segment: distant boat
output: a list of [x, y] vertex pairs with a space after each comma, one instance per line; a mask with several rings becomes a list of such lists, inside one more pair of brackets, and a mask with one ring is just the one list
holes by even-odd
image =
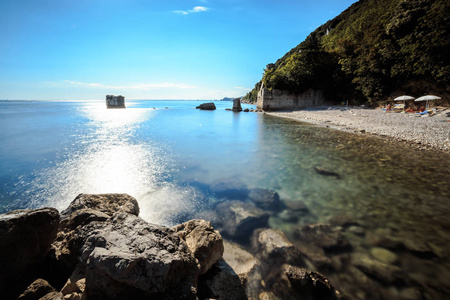
[[106, 102], [107, 108], [125, 108], [125, 98], [121, 95], [117, 96], [111, 95], [106, 95]]

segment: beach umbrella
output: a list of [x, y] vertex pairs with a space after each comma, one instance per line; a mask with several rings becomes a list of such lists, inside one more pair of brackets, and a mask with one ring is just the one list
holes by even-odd
[[411, 96], [405, 95], [401, 96], [400, 96], [394, 99], [394, 101], [403, 101], [403, 104], [405, 104], [405, 101], [408, 100], [414, 100], [415, 98]]
[[440, 97], [432, 95], [428, 95], [420, 97], [414, 100], [417, 101], [426, 101], [426, 109], [428, 109], [428, 101], [433, 100], [437, 100], [441, 99]]

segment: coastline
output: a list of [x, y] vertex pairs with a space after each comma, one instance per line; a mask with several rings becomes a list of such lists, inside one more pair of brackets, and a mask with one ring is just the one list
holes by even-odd
[[391, 112], [387, 113], [380, 109], [369, 109], [358, 107], [326, 106], [310, 107], [303, 110], [289, 111], [266, 112], [267, 115], [291, 119], [297, 121], [312, 124], [337, 130], [361, 134], [370, 134], [376, 136], [387, 138], [416, 147], [422, 150], [435, 150], [450, 153], [450, 117], [447, 117], [447, 113], [450, 113], [450, 109], [440, 109], [435, 116], [420, 117], [410, 113], [407, 114]]

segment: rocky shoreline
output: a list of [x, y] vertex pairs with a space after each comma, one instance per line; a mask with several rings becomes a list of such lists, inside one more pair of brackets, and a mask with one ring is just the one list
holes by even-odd
[[[340, 294], [323, 275], [307, 269], [303, 256], [281, 231], [262, 227], [267, 224], [267, 215], [261, 213], [256, 206], [245, 209], [233, 201], [223, 203], [225, 210], [235, 212], [229, 219], [240, 218], [239, 226], [228, 226], [228, 234], [249, 241], [252, 254], [234, 243], [224, 241], [220, 233], [204, 220], [191, 220], [171, 228], [149, 223], [139, 217], [139, 208], [137, 200], [126, 194], [79, 194], [67, 209], [59, 213], [55, 208], [45, 208], [13, 211], [0, 216], [0, 260], [2, 267], [0, 274], [0, 287], [3, 299], [325, 299], [343, 299]], [[253, 190], [255, 201], [267, 199], [265, 190]], [[277, 196], [269, 194], [270, 201], [261, 201], [260, 205], [277, 205]]]
[[358, 107], [326, 106], [322, 107], [311, 107], [303, 110], [291, 111], [267, 112], [267, 114], [280, 117], [292, 119], [298, 121], [350, 132], [369, 134], [388, 138], [426, 150], [437, 150], [446, 152], [450, 152], [450, 110], [446, 108], [440, 108], [434, 116], [419, 117], [411, 113], [399, 113], [391, 112], [387, 113], [380, 109], [369, 109]]

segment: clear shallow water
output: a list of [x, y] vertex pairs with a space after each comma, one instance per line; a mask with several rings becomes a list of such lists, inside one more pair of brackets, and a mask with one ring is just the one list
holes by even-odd
[[[212, 198], [203, 187], [219, 181], [238, 180], [250, 188], [267, 188], [276, 190], [283, 200], [303, 201], [312, 213], [294, 222], [288, 222], [274, 214], [270, 220], [271, 226], [282, 229], [295, 243], [293, 231], [300, 226], [312, 222], [325, 222], [342, 215], [358, 221], [360, 232], [344, 232], [353, 247], [353, 252], [370, 254], [377, 243], [372, 241], [381, 236], [413, 245], [408, 248], [429, 249], [434, 253], [430, 258], [412, 254], [410, 250], [396, 250], [397, 259], [395, 264], [416, 283], [400, 284], [394, 288], [383, 283], [383, 293], [377, 287], [374, 291], [360, 282], [355, 283], [355, 273], [351, 266], [345, 266], [328, 274], [338, 287], [356, 299], [406, 299], [407, 287], [413, 286], [424, 297], [430, 299], [428, 287], [439, 296], [450, 294], [449, 278], [450, 220], [450, 155], [441, 153], [425, 152], [393, 144], [382, 139], [339, 132], [256, 113], [235, 113], [224, 110], [233, 104], [229, 102], [216, 102], [217, 111], [201, 111], [194, 108], [202, 102], [192, 101], [127, 101], [127, 110], [107, 110], [103, 101], [81, 101], [77, 102], [0, 102], [0, 214], [13, 209], [52, 206], [62, 210], [80, 193], [128, 193], [138, 199], [142, 217], [148, 221], [170, 226], [203, 209]], [[319, 175], [314, 169], [316, 165], [338, 173], [341, 178]]]

